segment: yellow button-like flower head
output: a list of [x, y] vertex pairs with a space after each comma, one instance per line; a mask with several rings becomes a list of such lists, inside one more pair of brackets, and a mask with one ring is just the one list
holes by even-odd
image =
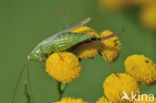
[[132, 0], [99, 0], [99, 4], [101, 8], [106, 8], [111, 11], [116, 11], [126, 9], [132, 6], [133, 3]]
[[156, 64], [154, 63], [153, 62], [153, 61], [143, 55], [131, 55], [133, 56], [129, 56], [124, 62], [125, 67], [127, 72], [140, 83], [146, 84], [146, 85], [155, 83], [156, 81]]
[[133, 0], [131, 1], [135, 4], [133, 5], [138, 5], [142, 7], [148, 6], [151, 5], [156, 5], [156, 0]]
[[[74, 52], [80, 59], [87, 58], [91, 58], [97, 55], [99, 50], [99, 45], [97, 41], [89, 41], [82, 43], [77, 46], [72, 52]], [[95, 37], [99, 37], [99, 35], [92, 29], [86, 26], [81, 26], [83, 27], [80, 27], [72, 31], [72, 33], [84, 33], [92, 35], [95, 35]], [[79, 34], [82, 35], [84, 34]]]
[[117, 76], [114, 74], [113, 74], [106, 78], [106, 80], [105, 80], [103, 85], [104, 91], [105, 94], [108, 99], [113, 102], [118, 103], [127, 103], [131, 102], [127, 99], [122, 99], [122, 98], [124, 95], [123, 91], [124, 92], [126, 93], [128, 97], [132, 97], [131, 96], [132, 91], [134, 94], [139, 92], [140, 90], [140, 88], [136, 81], [129, 75], [125, 73], [121, 73], [117, 74], [119, 76]]
[[57, 103], [89, 103], [87, 102], [82, 100], [81, 98], [77, 98], [76, 100], [76, 98], [66, 97], [64, 99], [63, 97], [60, 101], [56, 102], [53, 103]]
[[[108, 58], [109, 62], [111, 62], [115, 61], [118, 57], [120, 53], [121, 48], [121, 44], [118, 38], [119, 37], [113, 37], [111, 38], [106, 40], [102, 40], [101, 42], [103, 50], [101, 53], [105, 59], [104, 52]], [[101, 33], [100, 37], [102, 37], [107, 36], [112, 34], [113, 33], [109, 30], [105, 30], [105, 31]]]
[[113, 103], [109, 101], [106, 97], [102, 96], [103, 97], [99, 98], [98, 102], [97, 100], [96, 103]]
[[143, 25], [148, 28], [152, 30], [156, 30], [156, 4], [154, 5], [145, 6], [142, 10], [141, 14], [140, 15], [141, 20]]
[[77, 57], [73, 54], [69, 52], [61, 52], [59, 53], [54, 53], [47, 58], [49, 59], [47, 59], [45, 64], [46, 70], [49, 74], [51, 76], [57, 80], [61, 82], [68, 83], [77, 78], [80, 76], [81, 70], [82, 69]]

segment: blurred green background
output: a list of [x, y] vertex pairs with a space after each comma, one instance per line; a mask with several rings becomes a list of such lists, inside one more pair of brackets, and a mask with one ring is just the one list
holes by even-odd
[[[125, 72], [123, 62], [127, 56], [134, 54], [142, 54], [150, 58], [156, 62], [156, 50], [155, 46], [156, 42], [156, 34], [145, 29], [141, 27], [140, 23], [138, 21], [137, 14], [135, 9], [124, 12], [109, 13], [105, 11], [101, 13], [98, 7], [96, 0], [0, 0], [0, 99], [1, 103], [10, 103], [11, 99], [15, 86], [19, 72], [27, 59], [27, 56], [31, 51], [40, 41], [65, 28], [64, 18], [59, 14], [62, 10], [66, 12], [68, 21], [70, 25], [72, 25], [87, 17], [92, 17], [92, 21], [87, 24], [89, 27], [94, 28], [98, 33], [106, 29], [110, 29], [114, 32], [118, 31], [124, 28], [127, 30], [123, 34], [119, 36], [122, 44], [122, 50], [119, 58], [113, 65], [113, 66], [117, 72]], [[100, 97], [104, 95], [102, 86], [103, 82], [107, 76], [111, 74], [111, 72], [106, 63], [101, 56], [97, 55], [94, 59], [90, 59], [82, 60], [82, 64], [83, 68], [82, 74], [80, 78], [72, 82], [67, 88], [65, 92], [64, 96], [78, 97], [82, 98], [87, 101], [94, 103]], [[36, 103], [49, 103], [53, 102], [57, 100], [58, 96], [56, 85], [56, 81], [48, 75], [45, 71], [43, 63], [36, 62], [32, 61], [30, 65], [30, 76], [32, 84], [33, 92], [35, 97]], [[26, 73], [24, 73], [18, 90], [15, 98], [17, 103], [25, 103], [24, 84], [27, 83], [26, 77]], [[156, 94], [156, 86], [142, 86], [142, 93]]]

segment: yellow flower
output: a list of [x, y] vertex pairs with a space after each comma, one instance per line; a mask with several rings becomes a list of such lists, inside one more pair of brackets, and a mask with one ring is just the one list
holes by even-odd
[[131, 55], [133, 56], [129, 56], [124, 62], [125, 67], [127, 72], [140, 83], [147, 84], [145, 85], [151, 84], [156, 82], [156, 64], [154, 63], [153, 62], [153, 61], [143, 55]]
[[100, 97], [98, 101], [95, 102], [98, 103], [111, 103], [113, 102], [109, 102], [107, 98], [103, 96], [101, 98]]
[[[77, 46], [72, 52], [76, 54], [80, 59], [87, 58], [91, 58], [97, 55], [99, 50], [99, 45], [97, 41], [89, 41], [82, 43]], [[99, 37], [99, 35], [92, 29], [86, 26], [81, 26], [83, 27], [80, 27], [72, 31], [74, 33], [84, 33], [92, 35], [95, 35], [95, 37]]]
[[73, 54], [69, 52], [62, 52], [58, 53], [54, 53], [47, 58], [49, 59], [47, 59], [45, 64], [46, 70], [49, 74], [51, 76], [57, 80], [61, 82], [68, 83], [75, 79], [79, 77], [81, 73], [81, 69], [82, 69], [77, 57]]
[[64, 99], [63, 97], [60, 101], [56, 102], [53, 103], [87, 103], [89, 102], [84, 101], [80, 98], [74, 99], [76, 98], [66, 97]]
[[149, 5], [144, 7], [141, 12], [140, 16], [143, 26], [144, 26], [152, 30], [156, 30], [156, 4], [154, 5]]
[[152, 5], [156, 5], [156, 0], [133, 0], [133, 3], [137, 5], [142, 6]]
[[111, 11], [116, 11], [126, 9], [132, 6], [133, 3], [132, 0], [99, 0], [100, 7], [103, 8], [105, 7], [106, 8]]
[[140, 88], [136, 81], [129, 75], [125, 73], [121, 73], [117, 74], [119, 76], [117, 76], [114, 74], [113, 74], [106, 78], [105, 82], [104, 80], [103, 89], [104, 87], [104, 92], [107, 98], [111, 101], [117, 103], [127, 103], [131, 102], [127, 100], [129, 99], [123, 99], [121, 98], [125, 95], [123, 95], [123, 91], [129, 96], [127, 97], [131, 97], [131, 95], [132, 91], [134, 94], [139, 92], [140, 90]]
[[76, 53], [79, 58], [83, 59], [87, 58], [91, 58], [97, 55], [98, 54], [99, 46], [97, 42], [98, 41], [91, 41], [93, 42], [83, 43], [74, 49], [73, 52]]
[[[121, 44], [118, 38], [119, 37], [113, 37], [111, 38], [106, 40], [102, 40], [101, 42], [103, 50], [102, 52], [101, 50], [101, 53], [105, 59], [104, 52], [108, 58], [109, 62], [114, 62], [118, 57], [120, 53], [121, 48]], [[104, 37], [105, 36], [111, 35], [113, 33], [109, 30], [105, 30], [105, 31], [101, 33], [100, 37]]]
[[138, 95], [137, 101], [133, 101], [132, 103], [156, 103], [156, 98], [153, 98], [155, 97], [150, 95], [144, 94], [146, 95], [143, 94], [139, 96]]

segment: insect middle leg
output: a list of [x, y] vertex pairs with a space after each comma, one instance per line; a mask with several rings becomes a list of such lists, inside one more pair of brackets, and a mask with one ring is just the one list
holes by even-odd
[[63, 60], [62, 55], [61, 57], [60, 50], [56, 47], [58, 46], [53, 47], [55, 48], [56, 52], [60, 58], [62, 60]]

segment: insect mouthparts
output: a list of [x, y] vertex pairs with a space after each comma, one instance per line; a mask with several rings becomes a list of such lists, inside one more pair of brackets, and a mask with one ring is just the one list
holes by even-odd
[[28, 60], [30, 60], [32, 58], [32, 54], [29, 54], [28, 56]]

